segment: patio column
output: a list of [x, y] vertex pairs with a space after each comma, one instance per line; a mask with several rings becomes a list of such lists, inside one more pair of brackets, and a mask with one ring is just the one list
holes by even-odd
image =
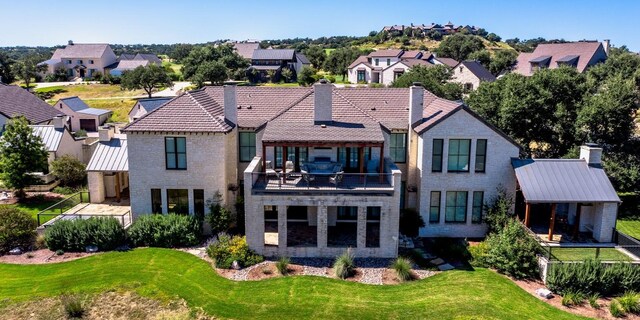
[[531, 205], [530, 203], [526, 203], [525, 215], [524, 222], [525, 226], [529, 228], [530, 226], [530, 215]]
[[[320, 249], [327, 248], [328, 228], [328, 209], [326, 205], [321, 205], [317, 207], [317, 247]], [[322, 250], [318, 251], [322, 252]]]
[[550, 225], [549, 229], [548, 240], [551, 241], [553, 240], [554, 227], [555, 223], [556, 209], [556, 205], [554, 202], [551, 206], [551, 212]]
[[116, 172], [115, 175], [115, 189], [116, 201], [119, 203], [121, 201], [120, 182], [120, 172]]
[[367, 224], [366, 226], [367, 214], [367, 206], [359, 206], [357, 213], [357, 249], [364, 249], [366, 246], [366, 232]]
[[359, 169], [359, 173], [364, 173], [364, 148], [362, 147], [358, 147], [358, 157]]
[[277, 205], [278, 217], [278, 250], [281, 254], [285, 254], [287, 249], [287, 205]]

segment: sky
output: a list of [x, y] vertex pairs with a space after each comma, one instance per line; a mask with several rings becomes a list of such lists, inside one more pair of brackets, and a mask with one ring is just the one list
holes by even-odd
[[3, 29], [0, 33], [0, 46], [43, 46], [64, 45], [69, 40], [80, 43], [148, 44], [155, 43], [200, 43], [222, 39], [244, 40], [249, 39], [261, 40], [300, 37], [315, 37], [340, 35], [363, 36], [374, 30], [378, 31], [385, 25], [448, 23], [479, 26], [506, 39], [516, 37], [523, 39], [542, 37], [549, 39], [582, 40], [611, 40], [612, 45], [619, 47], [625, 45], [633, 51], [640, 51], [640, 34], [638, 25], [640, 1], [634, 0], [615, 1], [569, 0], [539, 0], [531, 1], [509, 0], [482, 1], [460, 0], [450, 1], [412, 0], [392, 1], [303, 0], [289, 1], [225, 0], [221, 1], [187, 0], [147, 0], [127, 1], [121, 0], [91, 1], [84, 0], [30, 1], [0, 0], [0, 15], [3, 21]]

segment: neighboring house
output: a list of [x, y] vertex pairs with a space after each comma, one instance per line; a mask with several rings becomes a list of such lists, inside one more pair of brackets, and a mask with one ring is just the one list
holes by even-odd
[[517, 62], [512, 72], [528, 76], [532, 75], [536, 71], [540, 69], [554, 69], [564, 65], [574, 67], [579, 72], [583, 72], [590, 67], [599, 63], [603, 62], [607, 59], [609, 48], [609, 40], [606, 40], [602, 43], [595, 41], [584, 41], [564, 43], [559, 43], [539, 44], [533, 52], [529, 53], [520, 53], [517, 59]]
[[310, 66], [308, 59], [302, 54], [297, 52], [293, 49], [257, 49], [253, 51], [250, 68], [256, 69], [264, 78], [269, 70], [278, 73], [284, 68], [289, 68], [298, 75], [304, 66]]
[[97, 131], [98, 127], [105, 123], [109, 118], [112, 113], [112, 111], [102, 109], [90, 108], [86, 103], [76, 96], [58, 100], [53, 106], [57, 111], [65, 114], [70, 117], [69, 122], [69, 126], [71, 131], [83, 130], [89, 132], [93, 132]]
[[160, 98], [139, 99], [130, 111], [128, 115], [129, 119], [129, 122], [133, 122], [144, 115], [156, 109], [173, 98], [167, 97], [158, 97]]
[[25, 117], [30, 124], [50, 124], [53, 118], [61, 113], [54, 109], [49, 105], [25, 89], [19, 86], [7, 85], [0, 83], [0, 135], [5, 125], [8, 120], [20, 115]]
[[88, 186], [91, 203], [101, 203], [105, 201], [105, 198], [115, 198], [118, 202], [122, 197], [122, 195], [129, 186], [129, 174], [127, 140], [125, 134], [115, 134], [113, 128], [100, 127], [99, 130], [99, 136], [98, 141], [94, 142], [95, 146], [95, 150], [87, 166], [88, 182]]
[[465, 91], [469, 92], [477, 89], [481, 82], [492, 82], [496, 80], [495, 76], [481, 64], [477, 61], [463, 61], [454, 67], [451, 82], [459, 83], [462, 84]]
[[149, 66], [150, 62], [146, 60], [121, 60], [107, 67], [107, 69], [110, 75], [117, 77], [121, 76], [124, 72], [129, 71], [141, 66], [144, 67]]
[[413, 66], [417, 65], [432, 66], [433, 64], [430, 60], [434, 57], [430, 52], [416, 51], [407, 51], [399, 49], [388, 49], [386, 50], [378, 50], [373, 52], [366, 56], [359, 56], [348, 68], [348, 78], [350, 83], [379, 83], [389, 85]]
[[407, 29], [411, 30], [416, 35], [420, 34], [425, 37], [429, 32], [433, 31], [437, 31], [443, 34], [451, 34], [464, 31], [465, 30], [471, 34], [477, 34], [480, 29], [479, 27], [466, 25], [467, 26], [458, 25], [454, 25], [450, 20], [447, 24], [443, 25], [432, 23], [429, 25], [422, 24], [420, 25], [415, 25], [412, 23], [409, 25], [398, 25], [386, 26], [381, 30], [394, 35], [399, 35], [403, 34]]
[[[45, 148], [48, 154], [49, 171], [52, 162], [61, 157], [67, 155], [82, 161], [84, 156], [83, 147], [84, 139], [76, 140], [67, 128], [65, 118], [67, 117], [58, 116], [53, 119], [51, 125], [30, 125], [35, 135], [40, 137], [45, 145]], [[50, 175], [43, 175], [42, 178], [46, 184], [53, 181], [54, 177]]]
[[118, 58], [119, 61], [128, 60], [133, 60], [135, 58], [136, 54], [134, 53], [122, 53]]
[[456, 66], [459, 62], [456, 60], [452, 58], [440, 57], [432, 57], [434, 58], [430, 61], [433, 63], [437, 65], [444, 65], [452, 68]]
[[234, 42], [233, 45], [234, 48], [239, 55], [244, 58], [250, 60], [252, 59], [254, 50], [256, 50], [260, 49], [259, 44], [259, 42]]
[[117, 61], [115, 54], [108, 44], [75, 44], [70, 40], [68, 45], [63, 48], [56, 49], [51, 58], [41, 63], [47, 66], [47, 73], [54, 73], [56, 69], [61, 68], [65, 69], [69, 78], [79, 78], [92, 77], [94, 72], [98, 71], [105, 75], [106, 71], [105, 68], [111, 65]]
[[134, 60], [138, 60], [147, 61], [151, 64], [161, 65], [162, 61], [158, 56], [154, 54], [142, 53], [137, 53], [133, 59]]

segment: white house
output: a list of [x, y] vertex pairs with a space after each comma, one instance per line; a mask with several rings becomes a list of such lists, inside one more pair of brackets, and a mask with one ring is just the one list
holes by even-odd
[[451, 82], [460, 83], [467, 92], [476, 90], [482, 82], [492, 82], [496, 80], [495, 76], [481, 64], [477, 61], [463, 61], [454, 66]]
[[69, 78], [79, 78], [92, 77], [96, 71], [106, 74], [105, 68], [117, 61], [116, 56], [111, 48], [108, 44], [74, 43], [70, 40], [68, 45], [63, 48], [56, 49], [51, 58], [41, 63], [47, 66], [47, 73], [54, 73], [56, 69], [61, 68], [65, 69]]
[[387, 50], [379, 50], [372, 52], [368, 55], [358, 57], [348, 68], [348, 78], [350, 83], [377, 83], [389, 85], [396, 79], [409, 69], [415, 65], [432, 66], [432, 54], [427, 52], [419, 51], [407, 51], [399, 49], [389, 49]]

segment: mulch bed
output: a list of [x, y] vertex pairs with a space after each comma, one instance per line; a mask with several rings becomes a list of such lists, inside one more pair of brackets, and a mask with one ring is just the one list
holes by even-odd
[[46, 249], [42, 249], [33, 251], [27, 252], [20, 255], [8, 255], [0, 256], [0, 263], [17, 264], [37, 264], [56, 263], [70, 261], [96, 254], [98, 253], [86, 253], [82, 252], [78, 253], [74, 253], [66, 252], [62, 255], [58, 255], [53, 251]]

